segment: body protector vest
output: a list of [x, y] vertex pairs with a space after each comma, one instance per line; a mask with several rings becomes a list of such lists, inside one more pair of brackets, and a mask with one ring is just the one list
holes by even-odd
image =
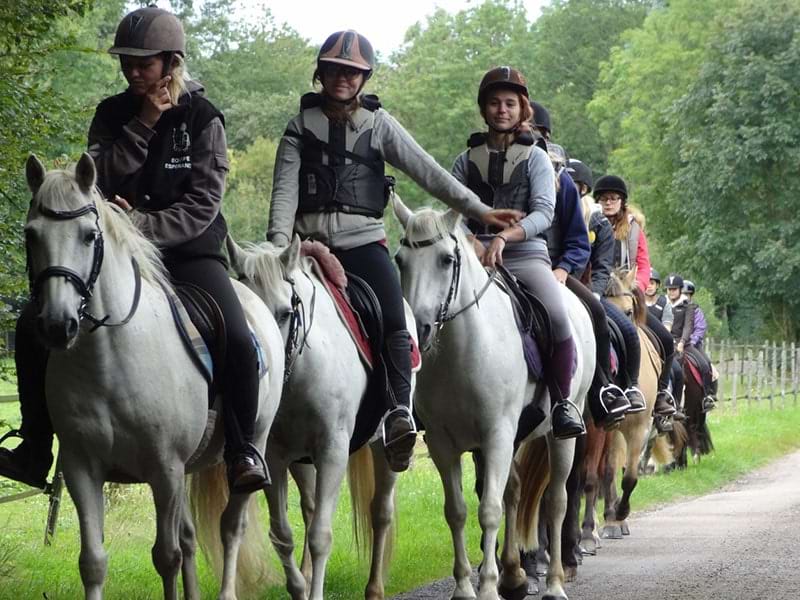
[[636, 268], [637, 264], [636, 262], [639, 238], [641, 231], [639, 223], [635, 221], [632, 215], [628, 216], [630, 226], [627, 238], [627, 240], [615, 240], [614, 249], [614, 262], [615, 266], [625, 271], [630, 271]]
[[662, 295], [657, 298], [656, 302], [651, 305], [647, 307], [649, 312], [654, 316], [661, 322], [663, 314], [664, 308], [667, 302], [667, 300], [665, 296]]
[[[477, 195], [483, 203], [492, 208], [511, 208], [520, 210], [524, 213], [528, 213], [529, 183], [529, 171], [528, 160], [533, 150], [533, 138], [527, 134], [520, 135], [515, 142], [504, 151], [491, 151], [487, 144], [487, 134], [477, 133], [471, 136], [468, 142], [468, 164], [467, 187]], [[466, 224], [475, 235], [496, 233], [495, 228], [490, 228], [482, 223], [470, 218]]]
[[361, 106], [351, 116], [351, 123], [340, 123], [329, 120], [321, 108], [322, 98], [320, 94], [310, 93], [303, 96], [301, 106], [302, 135], [286, 130], [285, 135], [302, 138], [303, 144], [299, 181], [298, 214], [320, 212], [343, 212], [366, 215], [377, 218], [382, 217], [388, 198], [387, 179], [384, 174], [385, 165], [382, 156], [371, 147], [376, 111], [381, 106], [376, 96], [361, 96]]

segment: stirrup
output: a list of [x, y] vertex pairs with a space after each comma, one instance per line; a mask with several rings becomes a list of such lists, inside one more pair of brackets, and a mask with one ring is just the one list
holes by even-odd
[[[600, 405], [607, 414], [607, 415], [612, 416], [619, 413], [623, 414], [628, 411], [630, 404], [623, 389], [612, 383], [610, 383], [600, 389], [599, 394]], [[624, 399], [627, 405], [627, 406], [617, 409], [613, 411], [609, 409], [602, 396], [607, 392], [618, 392], [620, 397]]]
[[667, 389], [665, 387], [665, 389], [657, 391], [657, 396], [661, 394], [665, 394], [667, 398], [668, 403], [672, 405], [673, 407], [677, 408], [677, 404], [675, 399], [671, 392]]
[[571, 436], [567, 438], [555, 438], [558, 439], [572, 439], [586, 434], [586, 425], [580, 410], [578, 409], [577, 405], [568, 398], [563, 398], [558, 402], [553, 402], [551, 407], [550, 418], [551, 430], [552, 428], [553, 416], [554, 416], [556, 408], [563, 404], [567, 404], [567, 408], [572, 407], [577, 415], [579, 423], [580, 423], [581, 431], [574, 436]]
[[703, 413], [707, 413], [716, 408], [716, 398], [712, 395], [709, 394], [704, 397], [702, 403], [701, 409]]
[[0, 437], [0, 446], [7, 439], [15, 437], [25, 441], [20, 429], [11, 429]]
[[637, 392], [641, 398], [644, 402], [643, 406], [634, 407], [633, 403], [629, 401], [629, 407], [626, 413], [635, 414], [645, 411], [647, 408], [647, 400], [644, 395], [642, 391], [636, 386], [630, 386], [624, 390], [624, 392], [626, 399], [629, 392]]
[[[271, 477], [264, 457], [258, 448], [251, 442], [248, 442], [240, 448], [240, 451], [249, 449], [260, 463], [264, 470], [265, 480], [263, 487], [271, 486]], [[263, 488], [259, 487], [252, 490], [245, 489], [239, 490], [230, 490], [230, 494], [251, 493]]]
[[383, 418], [381, 427], [382, 429], [382, 440], [386, 446], [386, 422], [391, 418], [389, 417], [399, 412], [407, 414], [413, 429], [408, 433], [416, 436], [418, 432], [417, 426], [410, 407], [403, 405], [399, 405], [386, 412]]

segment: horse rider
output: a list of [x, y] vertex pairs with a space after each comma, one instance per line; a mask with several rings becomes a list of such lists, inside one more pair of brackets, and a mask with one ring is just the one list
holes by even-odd
[[575, 350], [567, 314], [556, 277], [553, 273], [547, 247], [546, 233], [553, 221], [556, 202], [556, 175], [546, 152], [534, 144], [530, 121], [534, 117], [524, 76], [519, 71], [506, 65], [486, 71], [478, 87], [477, 104], [489, 131], [474, 134], [469, 138], [467, 150], [458, 156], [453, 167], [454, 176], [476, 193], [487, 206], [520, 209], [527, 215], [520, 221], [501, 228], [489, 227], [472, 219], [467, 223], [477, 252], [485, 266], [503, 265], [540, 299], [549, 313], [554, 343], [546, 374], [553, 404], [552, 415], [553, 436], [560, 439], [575, 437], [585, 432], [581, 416], [569, 399]]
[[673, 318], [671, 305], [665, 295], [658, 293], [661, 282], [660, 274], [655, 269], [651, 268], [650, 273], [650, 279], [645, 290], [645, 299], [647, 306], [649, 312], [659, 319], [667, 330], [671, 329]]
[[361, 94], [376, 65], [373, 47], [366, 37], [352, 30], [331, 33], [318, 52], [313, 81], [321, 85], [320, 91], [306, 94], [300, 100], [300, 113], [289, 121], [277, 151], [267, 238], [277, 246], [288, 246], [294, 233], [323, 242], [331, 248], [346, 270], [365, 280], [374, 290], [382, 309], [385, 344], [382, 353], [389, 380], [388, 410], [385, 417], [385, 452], [391, 468], [398, 472], [408, 468], [416, 439], [416, 428], [410, 409], [411, 366], [402, 292], [399, 279], [388, 251], [382, 218], [388, 200], [389, 186], [383, 171], [387, 162], [407, 174], [425, 190], [459, 212], [487, 226], [502, 228], [521, 217], [521, 213], [509, 210], [492, 210], [441, 167], [381, 105], [377, 96]]
[[[613, 264], [616, 269], [635, 272], [635, 283], [641, 291], [647, 288], [651, 268], [646, 238], [644, 230], [644, 217], [628, 205], [628, 192], [626, 183], [622, 178], [615, 175], [605, 175], [596, 181], [594, 188], [594, 196], [602, 211], [611, 224], [614, 232], [614, 243]], [[665, 365], [658, 382], [658, 391], [653, 413], [658, 417], [657, 422], [665, 423], [667, 419], [676, 413], [677, 404], [668, 390], [670, 374], [675, 352], [673, 340], [669, 332], [656, 317], [647, 311], [647, 325], [659, 339], [665, 354]]]
[[714, 376], [713, 368], [709, 357], [704, 350], [703, 345], [704, 339], [707, 329], [707, 322], [703, 311], [699, 304], [694, 302], [693, 297], [696, 290], [695, 284], [689, 280], [684, 280], [682, 293], [688, 300], [695, 305], [693, 327], [687, 351], [699, 366], [703, 379], [704, 390], [703, 407], [705, 413], [715, 408], [718, 381]]
[[[682, 358], [685, 349], [689, 346], [694, 324], [694, 314], [696, 305], [689, 302], [688, 298], [682, 294], [682, 290], [684, 282], [681, 276], [676, 274], [671, 274], [666, 278], [665, 287], [673, 312], [673, 322], [671, 330], [671, 334], [674, 340], [677, 353]], [[681, 360], [676, 360], [672, 367], [672, 376], [674, 397], [679, 407], [682, 399], [684, 378], [683, 371], [683, 364]]]
[[[122, 93], [106, 98], [98, 105], [88, 133], [88, 150], [97, 167], [98, 186], [102, 193], [127, 212], [131, 220], [161, 251], [165, 267], [174, 281], [191, 283], [209, 293], [221, 309], [225, 322], [227, 352], [222, 381], [226, 461], [229, 487], [232, 493], [250, 493], [270, 484], [261, 451], [252, 444], [257, 413], [259, 386], [258, 355], [242, 308], [228, 276], [226, 260], [221, 250], [228, 230], [221, 209], [228, 166], [224, 117], [204, 95], [203, 87], [188, 77], [185, 68], [185, 37], [181, 21], [166, 10], [151, 6], [131, 12], [120, 21], [110, 53], [119, 57], [121, 69], [129, 87]], [[24, 441], [17, 449], [0, 454], [0, 474], [27, 474], [40, 483], [50, 466], [41, 454], [52, 445], [52, 431], [45, 405], [43, 368], [33, 372], [24, 365], [19, 369]], [[35, 453], [28, 450], [28, 444], [37, 446]]]
[[[574, 172], [573, 164], [560, 146], [547, 142], [548, 152], [558, 177], [555, 210], [553, 224], [546, 232], [549, 254], [556, 279], [567, 286], [584, 303], [592, 318], [597, 340], [596, 351], [596, 367], [588, 398], [589, 405], [594, 422], [605, 429], [613, 429], [623, 420], [626, 413], [631, 412], [632, 404], [624, 391], [613, 383], [610, 362], [610, 338], [606, 316], [600, 293], [595, 295], [580, 279], [590, 260], [594, 259], [595, 244], [585, 221], [580, 191], [572, 176]], [[626, 321], [636, 336], [634, 325], [614, 306], [621, 321]], [[606, 268], [606, 281], [610, 272], [610, 261], [606, 265], [598, 267], [599, 275]], [[637, 380], [639, 365], [637, 360], [633, 382]], [[611, 239], [610, 226], [606, 221], [608, 238]], [[631, 395], [637, 393], [636, 387], [630, 386]], [[632, 398], [643, 400], [640, 392]], [[534, 121], [540, 121], [544, 119], [534, 117]], [[638, 336], [635, 343], [638, 349]]]

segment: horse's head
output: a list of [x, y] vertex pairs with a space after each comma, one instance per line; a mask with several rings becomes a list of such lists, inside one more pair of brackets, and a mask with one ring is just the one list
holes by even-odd
[[453, 303], [457, 296], [463, 268], [469, 260], [477, 260], [471, 245], [461, 231], [460, 216], [453, 211], [441, 212], [430, 209], [423, 209], [414, 214], [395, 195], [393, 203], [395, 213], [405, 229], [405, 236], [395, 258], [400, 270], [403, 292], [413, 311], [416, 322], [420, 347], [426, 352], [433, 345], [435, 331], [444, 321], [451, 310], [455, 308]]
[[290, 322], [296, 311], [296, 290], [298, 285], [303, 286], [307, 283], [306, 278], [301, 276], [300, 238], [296, 235], [290, 245], [284, 248], [277, 247], [269, 242], [243, 249], [232, 238], [228, 236], [226, 244], [232, 270], [236, 273], [239, 279], [259, 296], [274, 316], [284, 338], [289, 335]]
[[610, 276], [606, 291], [606, 297], [619, 308], [632, 320], [638, 325], [644, 325], [646, 321], [646, 306], [643, 294], [636, 285], [635, 271], [625, 271], [615, 270]]
[[83, 310], [91, 295], [102, 261], [102, 234], [97, 206], [100, 195], [95, 191], [96, 173], [94, 162], [85, 152], [72, 172], [61, 170], [47, 171], [35, 155], [30, 156], [26, 165], [27, 182], [33, 195], [24, 230], [32, 300], [37, 303], [38, 313], [36, 324], [39, 335], [47, 346], [58, 349], [68, 348], [76, 339]]

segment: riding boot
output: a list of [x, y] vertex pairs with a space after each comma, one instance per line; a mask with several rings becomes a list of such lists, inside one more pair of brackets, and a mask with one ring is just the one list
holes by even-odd
[[646, 401], [637, 383], [633, 383], [626, 389], [624, 393], [630, 404], [628, 412], [634, 414], [646, 410]]
[[46, 404], [45, 391], [45, 376], [49, 351], [37, 340], [35, 333], [35, 310], [32, 304], [27, 304], [17, 321], [15, 341], [15, 358], [22, 425], [19, 432], [11, 432], [2, 438], [14, 436], [22, 437], [23, 441], [13, 450], [0, 448], [0, 475], [39, 488], [43, 488], [53, 460], [52, 450], [53, 430]]
[[552, 357], [549, 363], [550, 380], [549, 387], [552, 402], [551, 417], [553, 436], [557, 439], [569, 439], [585, 434], [585, 429], [581, 415], [576, 407], [569, 399], [575, 350], [573, 341], [571, 337], [555, 343]]
[[405, 471], [409, 467], [415, 444], [417, 431], [411, 411], [411, 354], [410, 333], [406, 330], [398, 330], [386, 336], [382, 358], [385, 366], [388, 383], [387, 398], [389, 409], [384, 419], [383, 436], [385, 453], [390, 467], [395, 472]]
[[718, 380], [711, 380], [708, 386], [708, 390], [706, 395], [703, 399], [702, 412], [708, 412], [712, 410], [716, 407], [716, 399], [718, 391]]

